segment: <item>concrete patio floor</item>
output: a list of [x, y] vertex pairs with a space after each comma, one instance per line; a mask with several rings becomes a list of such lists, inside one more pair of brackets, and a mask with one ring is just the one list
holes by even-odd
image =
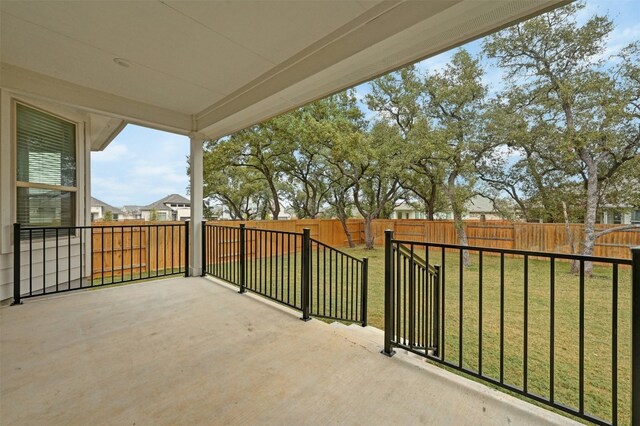
[[238, 295], [234, 288], [203, 278], [176, 278], [28, 300], [20, 307], [0, 307], [0, 399], [0, 424], [5, 425], [35, 425], [262, 424], [398, 424], [533, 425], [556, 424], [577, 424], [573, 421], [402, 354], [389, 359], [379, 353], [382, 342], [380, 331], [330, 324], [315, 320], [306, 323], [298, 320], [299, 314], [250, 295]]

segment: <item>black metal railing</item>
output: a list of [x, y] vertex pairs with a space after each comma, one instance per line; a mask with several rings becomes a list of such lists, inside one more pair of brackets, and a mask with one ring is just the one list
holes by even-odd
[[205, 251], [203, 255], [203, 269], [207, 274], [239, 286], [241, 294], [248, 290], [303, 312], [303, 292], [305, 276], [303, 269], [305, 261], [304, 242], [303, 233], [247, 228], [242, 224], [238, 227], [204, 224]]
[[208, 274], [232, 283], [240, 283], [238, 259], [239, 261], [240, 237], [241, 229], [227, 226], [214, 226], [206, 225], [203, 227], [205, 244], [203, 254], [203, 270]]
[[437, 355], [439, 337], [440, 281], [440, 265], [430, 265], [417, 251], [413, 245], [409, 247], [402, 244], [392, 245], [394, 268], [394, 277], [396, 284], [393, 295], [394, 301], [391, 306], [393, 310], [391, 315], [395, 332], [395, 341], [404, 346], [433, 355]]
[[[640, 248], [633, 249], [632, 259], [620, 259], [396, 240], [390, 230], [385, 233], [385, 339], [383, 353], [392, 356], [394, 346], [421, 355], [430, 360], [596, 424], [640, 424]], [[593, 276], [589, 277], [586, 272], [589, 262], [593, 265]], [[425, 286], [425, 272], [429, 281], [440, 285]], [[571, 273], [574, 261], [579, 272]], [[425, 339], [424, 331], [434, 333]], [[430, 319], [436, 329], [428, 327]]]
[[183, 223], [157, 224], [56, 227], [25, 227], [14, 223], [14, 304], [20, 304], [22, 299], [50, 294], [180, 274], [188, 275], [188, 222]]
[[311, 238], [309, 229], [304, 229], [302, 233], [252, 228], [215, 225], [204, 223], [203, 270], [208, 274], [239, 286], [241, 294], [247, 290], [301, 311], [303, 320], [308, 320], [311, 315], [352, 322], [359, 322], [366, 326], [367, 260], [360, 260]]
[[310, 272], [310, 311], [313, 316], [356, 322], [366, 325], [367, 321], [367, 296], [368, 262], [367, 257], [361, 260], [314, 239], [311, 239]]

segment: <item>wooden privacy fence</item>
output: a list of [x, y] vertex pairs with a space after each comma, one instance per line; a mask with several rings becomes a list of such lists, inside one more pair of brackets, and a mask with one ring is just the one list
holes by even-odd
[[[281, 220], [275, 221], [271, 220], [261, 221], [257, 220], [237, 221], [207, 221], [208, 224], [236, 227], [240, 224], [245, 224], [246, 228], [252, 228], [278, 231], [302, 233], [304, 228], [310, 228], [310, 237], [321, 241], [326, 244], [334, 246], [348, 246], [347, 238], [340, 223], [337, 219], [297, 219], [295, 220]], [[351, 233], [355, 243], [359, 244], [361, 239], [363, 239], [364, 226], [362, 220], [354, 219], [348, 220], [348, 228]]]
[[[572, 253], [565, 224], [530, 223], [503, 221], [466, 221], [464, 224], [470, 245], [477, 246], [507, 249], [540, 251], [556, 253]], [[394, 238], [413, 241], [452, 244], [458, 244], [457, 235], [453, 221], [434, 221], [411, 219], [381, 219], [372, 221], [372, 232], [377, 246], [384, 246], [384, 230], [389, 229], [394, 231]], [[347, 238], [339, 221], [334, 219], [301, 219], [281, 221], [212, 221], [208, 223], [233, 226], [243, 223], [248, 227], [295, 232], [300, 232], [307, 226], [311, 231], [311, 237], [333, 246], [347, 246]], [[596, 239], [594, 256], [618, 258], [630, 258], [630, 247], [640, 246], [640, 229], [612, 232]], [[360, 219], [350, 219], [347, 224], [355, 244], [364, 244], [364, 221]], [[584, 224], [570, 224], [569, 228], [573, 236], [575, 252], [580, 253], [580, 245], [584, 237]], [[617, 227], [621, 225], [596, 225], [597, 231]]]
[[[182, 222], [126, 222], [100, 222], [92, 232], [92, 252], [94, 277], [128, 274], [141, 274], [185, 266], [185, 236]], [[501, 221], [468, 221], [464, 223], [470, 245], [506, 249], [541, 251], [556, 253], [571, 253], [565, 224], [548, 224]], [[372, 232], [377, 246], [384, 245], [384, 230], [393, 229], [395, 238], [409, 241], [457, 244], [456, 232], [452, 221], [436, 221], [405, 219], [395, 220], [379, 219], [372, 222]], [[304, 228], [310, 228], [310, 237], [330, 246], [345, 247], [349, 244], [346, 235], [339, 221], [335, 219], [300, 219], [280, 221], [211, 221], [207, 223], [228, 226], [237, 226], [242, 222], [249, 228], [301, 233]], [[594, 256], [621, 258], [630, 258], [630, 247], [640, 246], [640, 230], [613, 232], [597, 239]], [[347, 225], [355, 244], [364, 244], [364, 221], [360, 219], [349, 219]], [[579, 253], [584, 233], [582, 224], [569, 224], [575, 243], [575, 251]], [[266, 237], [251, 234], [249, 249], [254, 250], [256, 246], [252, 239]], [[231, 234], [225, 244], [237, 247], [237, 240]], [[597, 230], [607, 229], [620, 225], [597, 225]], [[266, 241], [265, 255], [271, 252], [271, 241]], [[170, 229], [162, 225], [176, 225]], [[230, 250], [233, 254], [238, 250]]]
[[185, 240], [186, 236], [184, 222], [160, 222], [127, 221], [123, 222], [101, 222], [93, 224], [91, 254], [92, 279], [99, 279], [105, 277], [140, 276], [153, 276], [154, 273], [178, 270], [185, 267]]

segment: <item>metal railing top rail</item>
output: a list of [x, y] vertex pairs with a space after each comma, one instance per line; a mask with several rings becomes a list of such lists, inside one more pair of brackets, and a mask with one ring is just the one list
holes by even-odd
[[[294, 235], [301, 236], [304, 234], [301, 232], [287, 231], [279, 230], [275, 230], [262, 228], [252, 227], [245, 227], [244, 229], [251, 231], [274, 233], [286, 235]], [[227, 227], [233, 229], [238, 229], [238, 227]], [[209, 225], [212, 226], [220, 226], [218, 225]]]
[[405, 256], [406, 258], [411, 259], [421, 268], [426, 270], [433, 275], [437, 273], [436, 267], [429, 263], [413, 250], [413, 245], [410, 249], [406, 244], [401, 243], [397, 243], [397, 248], [401, 255]]
[[[211, 224], [203, 221], [203, 225], [211, 227], [221, 228], [230, 229], [234, 229], [236, 230], [240, 228], [237, 226], [223, 225], [215, 224]], [[244, 228], [247, 229], [249, 228]]]
[[356, 261], [360, 263], [364, 262], [363, 261], [362, 259], [359, 259], [345, 252], [334, 247], [328, 245], [320, 241], [313, 238], [311, 238], [311, 242], [327, 248], [336, 252], [337, 252], [346, 257]]
[[81, 225], [59, 226], [30, 226], [20, 225], [20, 230], [25, 231], [50, 230], [55, 231], [56, 229], [60, 230], [81, 229], [103, 229], [138, 228], [143, 227], [147, 228], [152, 227], [160, 227], [185, 226], [185, 222], [177, 221], [175, 222], [149, 223], [141, 224], [126, 224], [118, 225], [114, 224], [106, 225], [99, 225], [95, 224], [91, 225]]
[[420, 246], [425, 246], [459, 250], [476, 251], [491, 252], [501, 254], [508, 254], [533, 257], [543, 257], [591, 262], [616, 263], [626, 265], [632, 265], [632, 259], [614, 258], [598, 256], [589, 256], [577, 254], [569, 254], [549, 252], [543, 252], [526, 250], [508, 249], [488, 247], [479, 246], [463, 245], [440, 243], [424, 242], [396, 239], [395, 238], [391, 241], [398, 244]]

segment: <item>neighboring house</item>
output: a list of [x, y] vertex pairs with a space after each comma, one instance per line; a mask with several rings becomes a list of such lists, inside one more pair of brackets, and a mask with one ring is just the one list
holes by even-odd
[[121, 209], [123, 213], [123, 218], [127, 220], [142, 220], [142, 216], [141, 209], [144, 206], [130, 205], [126, 205]]
[[[492, 200], [481, 195], [477, 195], [469, 199], [465, 204], [465, 212], [463, 215], [463, 220], [504, 220], [503, 214], [496, 210]], [[393, 219], [426, 219], [425, 211], [416, 208], [407, 203], [403, 203], [394, 209]], [[453, 220], [453, 212], [449, 211], [437, 212], [433, 215], [436, 220]]]
[[496, 209], [492, 200], [486, 197], [477, 194], [465, 203], [465, 213], [463, 217], [466, 220], [503, 220], [504, 216]]
[[[290, 220], [294, 218], [294, 215], [291, 213], [284, 211], [282, 212], [280, 212], [278, 216], [278, 220]], [[273, 219], [273, 215], [271, 215], [272, 220]]]
[[640, 224], [640, 209], [637, 207], [627, 207], [623, 208], [611, 206], [602, 207], [598, 215], [599, 223], [606, 224], [619, 224], [623, 225], [628, 224]]
[[94, 197], [91, 197], [91, 222], [98, 220], [103, 220], [106, 212], [111, 212], [113, 221], [124, 220], [124, 215], [121, 209], [112, 206]]
[[[212, 220], [237, 220], [232, 217], [227, 207], [223, 206], [218, 210], [214, 210], [212, 213]], [[296, 218], [295, 214], [286, 211], [280, 213], [277, 220], [291, 220]], [[266, 219], [273, 219], [273, 215], [268, 215]]]
[[424, 210], [418, 209], [408, 203], [404, 202], [396, 207], [394, 210], [393, 217], [395, 219], [425, 219], [426, 217]]
[[190, 218], [190, 200], [178, 194], [171, 194], [155, 202], [143, 207], [140, 207], [140, 214], [142, 219], [147, 221], [151, 220], [154, 211], [157, 216], [156, 220], [163, 221], [183, 221]]

